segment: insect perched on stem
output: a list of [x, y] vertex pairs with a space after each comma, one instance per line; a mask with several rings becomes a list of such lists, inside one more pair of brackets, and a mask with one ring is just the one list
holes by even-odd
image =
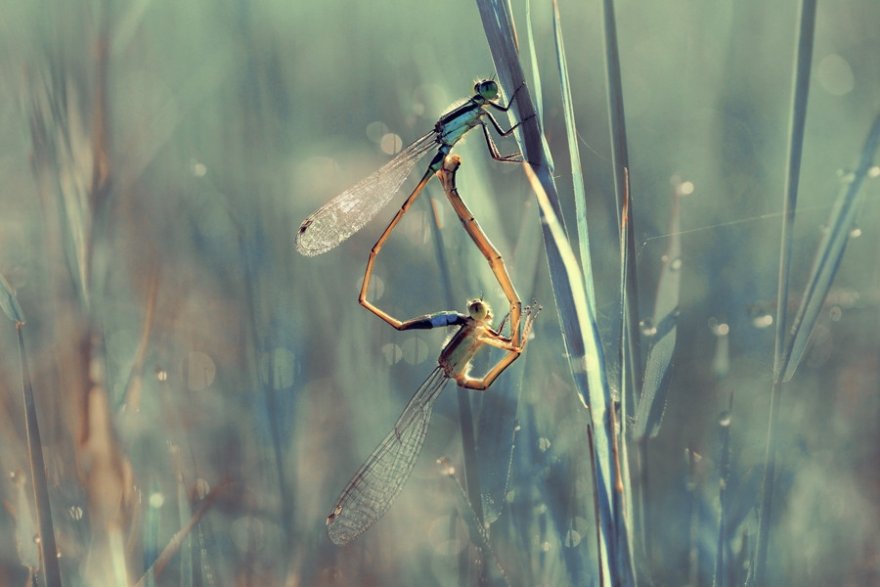
[[[387, 511], [411, 473], [426, 436], [434, 401], [451, 379], [465, 389], [486, 390], [504, 370], [518, 358], [525, 348], [535, 317], [540, 310], [537, 305], [523, 308], [501, 257], [461, 199], [455, 185], [455, 175], [461, 160], [454, 155], [446, 158], [437, 173], [449, 199], [471, 238], [487, 259], [510, 304], [510, 337], [502, 335], [504, 319], [496, 330], [493, 326], [493, 314], [489, 304], [481, 299], [468, 300], [466, 314], [453, 311], [446, 311], [402, 321], [380, 309], [366, 298], [374, 262], [383, 245], [406, 210], [402, 208], [379, 238], [371, 251], [359, 300], [367, 309], [398, 330], [423, 329], [456, 325], [458, 329], [441, 351], [437, 365], [414, 394], [393, 428], [355, 474], [342, 493], [327, 520], [329, 538], [336, 544], [346, 544], [364, 532]], [[494, 347], [506, 352], [482, 377], [472, 377], [469, 372], [471, 361], [479, 351], [486, 347]], [[526, 318], [521, 327], [522, 312]]]
[[454, 146], [471, 129], [481, 126], [491, 156], [498, 161], [518, 162], [522, 160], [520, 154], [504, 155], [500, 154], [489, 132], [484, 119], [488, 120], [501, 136], [509, 136], [520, 123], [504, 131], [489, 110], [508, 112], [513, 100], [505, 107], [495, 101], [499, 95], [498, 83], [493, 80], [481, 80], [474, 85], [475, 94], [461, 105], [441, 116], [433, 130], [410, 144], [377, 171], [329, 201], [303, 221], [296, 236], [296, 248], [302, 255], [313, 256], [330, 250], [359, 230], [383, 208], [396, 194], [418, 161], [431, 151], [437, 150], [427, 169], [407, 200], [412, 200], [422, 191], [432, 176], [440, 170], [446, 157]]

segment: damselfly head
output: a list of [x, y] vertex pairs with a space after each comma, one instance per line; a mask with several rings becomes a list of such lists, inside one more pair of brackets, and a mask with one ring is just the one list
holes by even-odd
[[474, 87], [474, 91], [482, 97], [488, 100], [493, 100], [497, 98], [499, 94], [499, 90], [497, 82], [493, 80], [479, 80]]
[[489, 304], [481, 299], [473, 299], [468, 301], [467, 307], [469, 316], [473, 319], [479, 321], [492, 320], [492, 310]]

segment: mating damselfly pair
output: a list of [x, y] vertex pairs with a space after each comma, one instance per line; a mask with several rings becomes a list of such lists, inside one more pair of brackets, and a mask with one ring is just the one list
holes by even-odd
[[[442, 116], [432, 131], [413, 142], [379, 170], [331, 200], [303, 222], [296, 237], [297, 250], [310, 257], [330, 250], [359, 230], [393, 198], [419, 161], [432, 150], [436, 152], [424, 174], [372, 248], [369, 256], [359, 297], [360, 304], [399, 331], [454, 326], [459, 328], [442, 349], [435, 368], [415, 393], [392, 429], [348, 483], [327, 519], [329, 537], [335, 544], [346, 544], [366, 530], [386, 512], [410, 475], [426, 435], [434, 401], [450, 380], [464, 388], [484, 390], [524, 351], [539, 306], [523, 308], [502, 258], [460, 197], [455, 180], [461, 158], [449, 153], [470, 129], [481, 127], [491, 156], [498, 161], [521, 162], [521, 156], [500, 154], [483, 119], [488, 120], [501, 136], [509, 136], [518, 124], [504, 131], [489, 110], [508, 112], [512, 102], [505, 107], [495, 101], [499, 94], [498, 84], [492, 80], [481, 80], [474, 85], [475, 96]], [[509, 303], [510, 336], [502, 335], [505, 319], [495, 330], [491, 306], [481, 299], [467, 301], [467, 314], [445, 311], [401, 321], [366, 299], [375, 261], [382, 247], [407, 211], [434, 174], [438, 177], [451, 204], [472, 240], [487, 260]], [[475, 355], [484, 347], [495, 347], [506, 352], [481, 378], [469, 375], [470, 364]]]

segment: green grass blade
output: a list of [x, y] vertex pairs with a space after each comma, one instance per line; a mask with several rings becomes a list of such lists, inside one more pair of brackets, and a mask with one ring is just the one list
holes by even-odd
[[614, 494], [615, 515], [619, 525], [618, 538], [618, 564], [625, 585], [635, 585], [633, 529], [634, 519], [634, 496], [628, 457], [627, 432], [630, 396], [635, 394], [626, 393], [628, 384], [632, 379], [627, 358], [628, 337], [626, 315], [626, 309], [628, 304], [626, 282], [630, 263], [629, 250], [625, 244], [632, 228], [627, 221], [630, 202], [628, 170], [625, 170], [625, 183], [623, 209], [619, 221], [619, 244], [620, 262], [619, 281], [620, 303], [620, 341], [618, 345], [618, 363], [620, 367], [618, 387], [619, 417], [613, 412], [615, 430], [613, 440], [617, 451], [615, 463], [618, 487]]
[[[628, 156], [627, 138], [616, 24], [613, 0], [604, 0], [603, 4], [606, 69], [606, 77], [609, 107], [609, 125], [612, 148], [611, 158], [614, 183], [615, 199], [618, 211], [617, 217], [622, 218], [624, 194], [628, 181], [626, 175], [630, 167]], [[639, 348], [639, 322], [637, 277], [635, 260], [636, 254], [634, 210], [631, 200], [625, 217], [630, 229], [626, 242], [629, 258], [634, 261], [629, 264], [626, 275], [627, 303], [625, 310], [626, 329], [629, 335], [627, 350], [629, 362], [628, 369], [631, 376], [630, 389], [635, 390], [641, 386], [637, 378], [641, 375], [641, 356]]]
[[544, 122], [543, 109], [543, 101], [541, 81], [534, 39], [531, 12], [531, 4], [530, 0], [526, 0], [526, 14], [527, 36], [532, 77], [532, 84], [535, 97], [535, 104], [539, 121], [543, 127]]
[[574, 115], [568, 71], [561, 26], [559, 9], [557, 0], [553, 0], [554, 20], [554, 36], [556, 44], [557, 57], [560, 79], [562, 100], [571, 166], [572, 177], [580, 258], [584, 276], [586, 292], [591, 304], [595, 307], [596, 301], [590, 250], [590, 244], [586, 208], [586, 195], [578, 145], [578, 137]]
[[680, 294], [681, 272], [680, 197], [680, 188], [677, 187], [673, 195], [673, 205], [669, 228], [669, 243], [663, 258], [663, 266], [659, 277], [652, 321], [649, 334], [653, 337], [654, 343], [647, 356], [641, 393], [638, 404], [633, 432], [635, 438], [654, 437], [659, 433], [666, 401], [667, 386], [664, 385], [675, 347], [677, 331], [677, 317]]
[[666, 377], [676, 344], [676, 328], [674, 324], [654, 345], [648, 353], [644, 375], [642, 394], [639, 399], [635, 417], [633, 436], [638, 439], [646, 438], [655, 438], [659, 432], [665, 410], [667, 393]]
[[23, 322], [17, 322], [17, 329], [22, 377], [22, 388], [24, 403], [27, 444], [40, 538], [39, 545], [45, 582], [48, 587], [60, 587], [62, 584], [49, 496], [48, 486], [42, 445], [28, 362], [28, 357], [23, 335]]
[[[612, 562], [616, 559], [612, 542], [616, 532], [612, 502], [613, 484], [613, 435], [610, 429], [610, 417], [609, 408], [611, 401], [602, 346], [599, 336], [598, 325], [595, 319], [595, 309], [589, 301], [583, 283], [583, 278], [575, 254], [568, 241], [540, 181], [530, 166], [526, 165], [527, 174], [535, 192], [544, 217], [544, 222], [558, 250], [564, 269], [564, 278], [567, 283], [566, 293], [573, 298], [575, 311], [574, 317], [585, 347], [585, 355], [568, 357], [573, 373], [579, 368], [585, 369], [589, 390], [588, 402], [594, 435], [596, 467], [595, 471], [601, 541], [603, 546], [602, 569], [603, 576], [611, 576]], [[574, 378], [579, 379], [577, 372]]]
[[786, 334], [788, 293], [793, 231], [797, 201], [797, 193], [804, 133], [814, 38], [816, 7], [816, 0], [803, 0], [800, 7], [799, 28], [793, 91], [785, 192], [783, 196], [783, 215], [780, 242], [780, 256], [778, 274], [776, 327], [774, 345], [773, 383], [770, 396], [763, 485], [753, 571], [746, 584], [753, 585], [763, 585], [765, 581], [776, 460], [776, 431], [779, 414], [779, 396], [781, 392], [781, 377], [785, 360], [783, 356]]
[[798, 312], [793, 322], [792, 329], [793, 336], [786, 354], [783, 381], [789, 381], [802, 361], [808, 342], [833, 281], [849, 240], [860, 200], [861, 187], [870, 169], [880, 141], [880, 114], [875, 119], [866, 139], [858, 166], [854, 173], [845, 178], [846, 183], [836, 199], [827, 225], [828, 229], [820, 243]]
[[[624, 226], [628, 228], [624, 236], [627, 263], [623, 269], [625, 290], [621, 295], [623, 306], [623, 328], [628, 335], [621, 341], [622, 364], [620, 369], [625, 372], [624, 386], [620, 391], [621, 397], [628, 394], [634, 398], [635, 392], [641, 385], [641, 361], [639, 327], [639, 300], [637, 284], [634, 206], [630, 193], [627, 136], [615, 13], [613, 0], [604, 0], [603, 4], [606, 74], [609, 109], [609, 125], [612, 148], [611, 158], [617, 214], [623, 232]], [[623, 541], [623, 527], [618, 542], [626, 548], [620, 547], [619, 569], [624, 575], [620, 577], [624, 584], [633, 584], [635, 580], [630, 532], [626, 532], [626, 542]], [[625, 420], [631, 416], [624, 410], [628, 402], [622, 401], [621, 419]], [[627, 490], [629, 490], [628, 467], [625, 466]], [[632, 503], [632, 495], [627, 495], [627, 502]]]
[[733, 406], [733, 393], [731, 392], [728, 407], [719, 418], [719, 424], [721, 439], [721, 457], [719, 465], [720, 482], [719, 487], [720, 519], [716, 548], [716, 559], [715, 564], [714, 587], [726, 587], [727, 579], [730, 563], [726, 561], [727, 544], [729, 531], [727, 523], [728, 515], [728, 495], [727, 491], [730, 484], [731, 436], [731, 422]]
[[[552, 175], [552, 165], [528, 89], [524, 87], [516, 96], [515, 107], [522, 123], [521, 145], [524, 157], [528, 163], [525, 167], [539, 202], [551, 280], [570, 370], [577, 391], [584, 406], [588, 407], [593, 435], [593, 462], [595, 466], [595, 492], [598, 500], [599, 556], [600, 573], [614, 582], [620, 580], [616, 571], [618, 532], [624, 532], [626, 527], [617, 525], [612, 500], [614, 485], [614, 434], [609, 408], [612, 404], [605, 366], [604, 354], [595, 317], [595, 308], [589, 305], [581, 271], [562, 224], [558, 195]], [[478, 0], [477, 4], [499, 77], [505, 87], [520, 88], [524, 79], [514, 40], [513, 25], [505, 3], [495, 0]]]
[[812, 58], [815, 22], [816, 0], [804, 0], [801, 6], [796, 68], [795, 72], [785, 192], [784, 196], [778, 288], [777, 293], [776, 333], [774, 345], [774, 378], [778, 380], [784, 368], [787, 325], [787, 305], [793, 228], [795, 219], [806, 116]]

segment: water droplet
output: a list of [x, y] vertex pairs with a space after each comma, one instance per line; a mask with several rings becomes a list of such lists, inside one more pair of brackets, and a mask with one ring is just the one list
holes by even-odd
[[33, 538], [33, 542], [36, 544], [40, 544], [41, 542], [41, 538], [39, 534], [35, 534]]
[[690, 181], [683, 181], [678, 187], [678, 195], [683, 196], [688, 196], [694, 193], [695, 187], [694, 183]]
[[643, 335], [647, 337], [652, 337], [657, 334], [657, 329], [653, 322], [653, 320], [649, 318], [644, 318], [640, 323], [640, 327]]
[[582, 539], [580, 533], [573, 529], [569, 529], [566, 533], [563, 543], [565, 547], [570, 548], [575, 547], [579, 545]]
[[774, 323], [774, 316], [767, 308], [764, 303], [759, 302], [748, 307], [748, 312], [752, 322], [753, 326], [760, 329], [766, 328]]
[[546, 452], [551, 446], [551, 441], [545, 437], [541, 437], [538, 442], [538, 447], [541, 452]]
[[163, 369], [157, 367], [156, 372], [156, 377], [158, 381], [163, 382], [167, 381], [168, 377], [168, 372]]
[[726, 428], [730, 426], [731, 422], [731, 414], [727, 409], [721, 412], [719, 417], [718, 422], [720, 426]]
[[753, 324], [756, 328], [763, 329], [773, 325], [774, 319], [772, 315], [768, 313], [764, 314], [753, 317]]
[[551, 545], [549, 541], [545, 541], [541, 544], [541, 548], [542, 552], [549, 552], [551, 549]]
[[149, 504], [151, 508], [157, 509], [161, 508], [164, 504], [164, 499], [165, 501], [164, 495], [160, 492], [155, 492], [149, 495]]
[[880, 177], [880, 166], [873, 166], [869, 169], [868, 173], [868, 177], [872, 179], [879, 177]]
[[516, 491], [514, 490], [509, 490], [505, 495], [505, 501], [508, 503], [512, 503], [515, 501], [516, 497]]
[[205, 164], [196, 160], [192, 160], [191, 164], [191, 168], [192, 172], [195, 177], [204, 177], [207, 173], [207, 168]]
[[727, 336], [729, 333], [729, 326], [727, 323], [716, 321], [718, 320], [714, 318], [710, 318], [708, 322], [710, 330], [714, 335], [718, 337]]
[[388, 155], [393, 155], [399, 152], [403, 145], [401, 137], [394, 133], [387, 133], [381, 137], [379, 144], [381, 150]]
[[681, 269], [682, 265], [682, 260], [679, 258], [674, 258], [669, 264], [670, 269], [673, 271], [677, 271]]
[[856, 226], [851, 229], [849, 236], [852, 238], [857, 238], [861, 236], [862, 232], [861, 228]]
[[842, 308], [838, 305], [833, 305], [829, 310], [829, 317], [832, 321], [837, 322], [842, 318], [842, 312], [843, 314]]
[[69, 507], [68, 512], [70, 518], [77, 521], [82, 519], [83, 515], [83, 508], [77, 505], [73, 506]]
[[437, 463], [440, 467], [440, 471], [442, 475], [450, 477], [454, 476], [456, 471], [454, 466], [451, 460], [447, 457], [442, 457], [437, 459]]

